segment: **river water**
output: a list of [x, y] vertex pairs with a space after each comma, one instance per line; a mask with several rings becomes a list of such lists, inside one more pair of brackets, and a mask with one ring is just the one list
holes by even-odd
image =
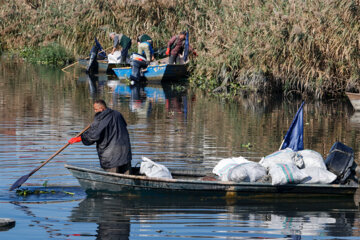
[[[277, 150], [301, 102], [290, 98], [275, 99], [271, 97], [245, 95], [232, 102], [207, 97], [199, 91], [188, 89], [187, 85], [153, 84], [131, 87], [111, 76], [103, 75], [89, 76], [76, 69], [66, 74], [57, 68], [27, 64], [17, 60], [1, 59], [0, 67], [0, 218], [11, 218], [17, 221], [12, 229], [0, 228], [0, 239], [177, 239], [181, 238], [196, 239], [358, 239], [360, 235], [360, 226], [357, 194], [354, 199], [342, 199], [338, 201], [306, 199], [282, 200], [241, 200], [235, 201], [194, 199], [190, 196], [172, 198], [156, 197], [146, 199], [133, 196], [117, 196], [89, 197], [81, 190], [78, 183], [64, 167], [65, 163], [99, 166], [95, 146], [85, 146], [80, 143], [71, 145], [27, 180], [21, 189], [40, 190], [41, 194], [22, 196], [8, 190], [12, 183], [41, 164], [92, 121], [94, 113], [91, 105], [95, 98], [104, 98], [110, 107], [121, 112], [127, 121], [132, 145], [134, 166], [144, 156], [170, 167], [212, 169], [221, 158], [242, 156], [255, 161]], [[340, 141], [353, 148], [357, 159], [359, 155], [360, 125], [348, 99], [335, 99], [327, 102], [307, 102], [304, 107], [304, 147], [317, 151], [325, 157], [334, 142]]]

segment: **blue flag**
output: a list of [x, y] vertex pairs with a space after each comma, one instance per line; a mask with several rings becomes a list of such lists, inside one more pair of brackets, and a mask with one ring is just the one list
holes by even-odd
[[190, 33], [186, 32], [185, 44], [184, 49], [184, 55], [183, 59], [185, 63], [186, 62], [188, 57], [189, 49], [189, 34]]
[[297, 112], [286, 135], [285, 135], [283, 143], [280, 149], [290, 148], [295, 151], [303, 150], [304, 149], [303, 136], [303, 106], [305, 102], [303, 102]]

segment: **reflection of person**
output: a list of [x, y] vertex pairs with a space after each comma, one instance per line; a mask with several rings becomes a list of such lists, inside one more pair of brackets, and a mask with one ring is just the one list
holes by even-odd
[[114, 54], [118, 47], [121, 47], [121, 63], [124, 64], [126, 63], [126, 59], [128, 54], [128, 50], [130, 49], [131, 45], [131, 39], [125, 35], [123, 34], [116, 34], [115, 32], [111, 32], [109, 35], [109, 36], [113, 41], [113, 48], [111, 53], [109, 54]]
[[[185, 46], [186, 33], [187, 32], [183, 31], [178, 35], [176, 35], [172, 37], [169, 41], [167, 45], [166, 55], [169, 55], [169, 64], [172, 64], [179, 63], [179, 55], [183, 53]], [[190, 51], [196, 56], [197, 56], [196, 52], [189, 46], [189, 51]]]
[[126, 221], [122, 220], [118, 222], [114, 221], [115, 222], [99, 222], [98, 225], [97, 236], [96, 240], [127, 240], [129, 239], [130, 231], [130, 224], [129, 220]]
[[127, 129], [127, 124], [121, 113], [118, 112], [107, 107], [105, 101], [101, 100], [96, 100], [93, 106], [96, 114], [93, 122], [88, 130], [78, 137], [70, 138], [69, 143], [71, 144], [82, 141], [84, 145], [91, 145], [95, 143], [100, 161], [100, 164], [103, 169], [109, 172], [113, 172], [130, 174], [132, 154], [131, 153], [131, 148], [129, 136]]

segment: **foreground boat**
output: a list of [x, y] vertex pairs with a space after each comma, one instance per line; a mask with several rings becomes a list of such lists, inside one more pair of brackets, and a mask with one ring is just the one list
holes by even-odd
[[[144, 78], [144, 80], [153, 81], [173, 80], [174, 81], [187, 77], [188, 74], [186, 64], [161, 64], [157, 65], [151, 65], [146, 68], [143, 72]], [[120, 80], [129, 79], [131, 74], [131, 67], [124, 67], [120, 68], [114, 68], [112, 69], [116, 75]]]
[[354, 93], [346, 92], [346, 94], [348, 97], [353, 107], [356, 111], [360, 111], [360, 93]]
[[66, 164], [65, 166], [78, 180], [81, 186], [88, 194], [95, 193], [115, 193], [122, 194], [125, 192], [129, 194], [143, 192], [147, 193], [170, 194], [181, 194], [202, 197], [221, 197], [232, 198], [245, 197], [256, 198], [279, 197], [293, 197], [297, 198], [302, 197], [352, 197], [358, 188], [357, 184], [352, 185], [326, 184], [291, 184], [278, 186], [274, 186], [268, 183], [245, 183], [226, 182], [207, 180], [205, 172], [193, 170], [170, 170], [174, 179], [169, 179], [151, 178], [138, 174], [140, 168], [133, 168], [134, 175], [127, 175], [115, 173], [109, 173], [99, 169], [92, 169], [76, 166]]

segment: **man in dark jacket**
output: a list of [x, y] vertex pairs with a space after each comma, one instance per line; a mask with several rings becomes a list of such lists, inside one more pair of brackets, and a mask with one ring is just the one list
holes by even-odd
[[95, 143], [100, 161], [101, 167], [108, 172], [112, 172], [130, 174], [132, 156], [129, 135], [127, 129], [127, 124], [121, 113], [106, 107], [106, 103], [102, 100], [96, 100], [94, 104], [95, 115], [94, 120], [89, 129], [79, 137], [72, 138], [68, 141], [71, 144], [82, 141], [84, 145], [91, 145]]

